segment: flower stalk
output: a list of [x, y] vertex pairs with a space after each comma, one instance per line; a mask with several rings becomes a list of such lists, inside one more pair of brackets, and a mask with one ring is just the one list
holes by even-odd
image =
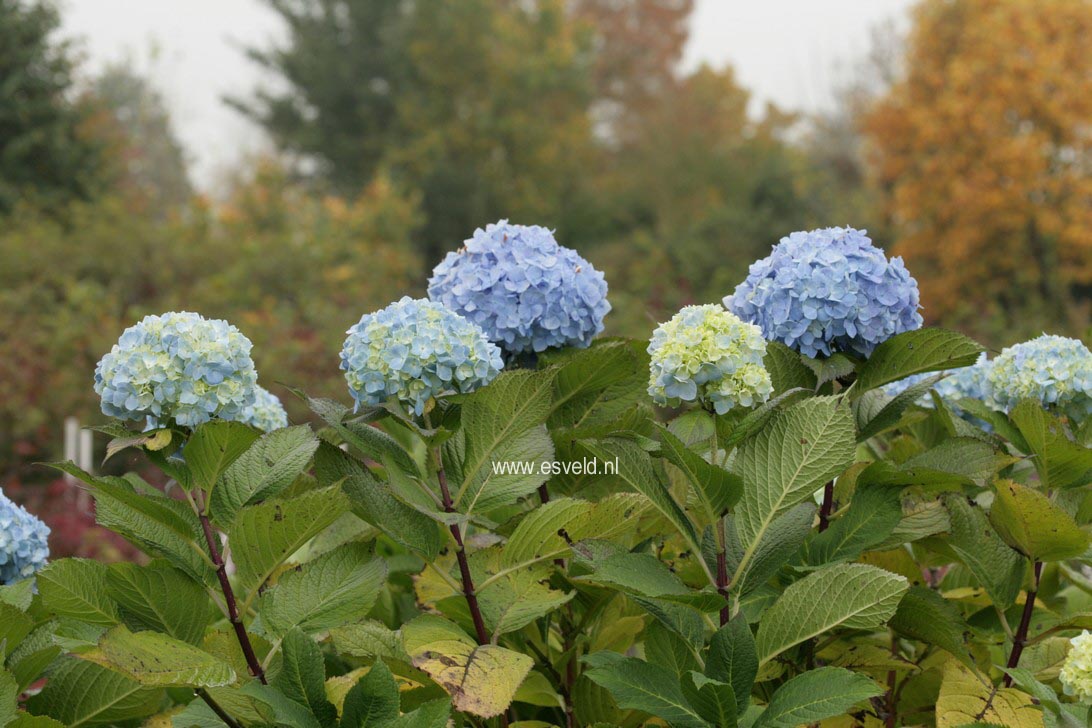
[[[1027, 637], [1041, 578], [1043, 563], [1035, 560], [1033, 570], [1033, 584], [1027, 593], [1021, 619], [1013, 639], [1013, 646], [1006, 667], [1010, 670], [1018, 667], [1023, 650], [1027, 642]], [[1006, 674], [1003, 681], [1004, 687], [1011, 687], [1013, 680], [1010, 674]]]

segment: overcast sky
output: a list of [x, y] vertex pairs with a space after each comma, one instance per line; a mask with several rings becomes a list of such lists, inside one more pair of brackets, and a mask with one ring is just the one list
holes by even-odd
[[[187, 150], [193, 178], [201, 188], [214, 188], [221, 175], [243, 156], [260, 151], [265, 141], [256, 129], [220, 101], [225, 94], [244, 94], [262, 80], [261, 73], [242, 56], [241, 46], [263, 45], [284, 35], [275, 15], [259, 0], [61, 0], [65, 35], [77, 40], [84, 55], [86, 72], [94, 73], [109, 63], [126, 62], [150, 78], [166, 99], [177, 132]], [[848, 66], [867, 51], [870, 28], [891, 19], [903, 26], [912, 0], [697, 0], [684, 66], [733, 64], [742, 84], [752, 90], [757, 106], [772, 101], [785, 109], [813, 111], [830, 103], [832, 88], [846, 76]]]

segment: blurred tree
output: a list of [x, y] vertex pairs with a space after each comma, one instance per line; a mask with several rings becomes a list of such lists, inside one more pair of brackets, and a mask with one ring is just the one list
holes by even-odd
[[182, 147], [172, 130], [169, 115], [162, 98], [145, 79], [131, 71], [128, 65], [117, 64], [109, 67], [94, 79], [88, 92], [92, 103], [101, 107], [110, 121], [101, 133], [109, 140], [111, 148], [109, 158], [113, 165], [117, 189], [137, 207], [162, 215], [186, 203], [192, 194]]
[[89, 109], [71, 99], [73, 58], [69, 45], [54, 38], [60, 19], [52, 4], [44, 0], [0, 0], [0, 213], [10, 210], [19, 199], [29, 196], [44, 205], [52, 205], [76, 198], [88, 198], [95, 188], [101, 169], [102, 144], [85, 131]]
[[233, 103], [269, 131], [279, 146], [298, 157], [300, 171], [344, 194], [354, 195], [383, 168], [402, 186], [420, 191], [424, 223], [416, 240], [429, 266], [445, 251], [456, 248], [477, 226], [505, 215], [525, 222], [546, 219], [564, 229], [567, 210], [577, 203], [584, 176], [579, 172], [590, 141], [588, 59], [578, 31], [561, 0], [518, 1], [470, 0], [456, 3], [428, 0], [401, 4], [385, 0], [267, 0], [290, 29], [286, 46], [271, 50], [251, 50], [249, 54], [283, 81], [283, 92], [259, 91], [254, 99]]
[[887, 211], [899, 235], [898, 247], [921, 284], [926, 315], [983, 335], [995, 332], [1006, 341], [1048, 327], [1087, 325], [1092, 281], [1092, 120], [1092, 4], [1084, 0], [1042, 0], [1036, 3], [989, 0], [926, 0], [917, 9], [904, 63], [905, 72], [868, 116], [864, 125], [874, 152], [875, 171], [887, 197]]

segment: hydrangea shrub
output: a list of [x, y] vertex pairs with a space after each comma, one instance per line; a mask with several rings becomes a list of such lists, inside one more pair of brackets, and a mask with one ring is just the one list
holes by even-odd
[[[123, 420], [106, 426], [109, 453], [133, 447], [161, 474], [94, 475], [62, 463], [93, 494], [99, 520], [148, 554], [148, 563], [105, 564], [74, 558], [44, 564], [43, 532], [26, 513], [0, 500], [0, 569], [17, 562], [20, 581], [0, 586], [0, 721], [16, 725], [298, 726], [303, 728], [592, 727], [995, 726], [1055, 728], [1092, 724], [1090, 560], [1092, 461], [1080, 349], [1071, 343], [1038, 340], [1010, 348], [988, 363], [979, 344], [955, 332], [921, 327], [914, 279], [856, 231], [837, 229], [789, 236], [725, 304], [687, 306], [641, 341], [592, 337], [601, 323], [564, 330], [532, 306], [499, 338], [493, 328], [534, 284], [514, 274], [549, 246], [542, 229], [493, 226], [479, 233], [466, 289], [449, 269], [452, 300], [402, 300], [359, 319], [341, 354], [348, 389], [341, 401], [306, 397], [315, 421], [289, 425], [271, 396], [256, 385], [235, 328], [169, 313], [125, 336], [100, 367], [104, 408]], [[534, 365], [504, 370], [500, 348], [489, 340], [543, 350]], [[235, 381], [222, 407], [186, 395]], [[484, 318], [474, 317], [487, 279], [501, 305]], [[568, 313], [606, 309], [594, 294]], [[150, 416], [155, 429], [122, 427]]]

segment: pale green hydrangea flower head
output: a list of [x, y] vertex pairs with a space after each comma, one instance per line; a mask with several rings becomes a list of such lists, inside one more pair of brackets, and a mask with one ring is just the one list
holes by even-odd
[[1067, 695], [1075, 696], [1082, 701], [1092, 700], [1092, 633], [1086, 630], [1070, 641], [1072, 646], [1060, 671], [1059, 677]]
[[1038, 401], [1045, 407], [1052, 407], [1078, 420], [1092, 414], [1092, 352], [1080, 340], [1045, 334], [1034, 339], [1004, 349], [996, 359], [987, 376], [989, 392], [997, 406], [1009, 412], [1020, 400], [1027, 399]]
[[771, 378], [764, 365], [766, 342], [758, 326], [745, 322], [717, 303], [684, 307], [667, 322], [660, 325], [654, 332], [648, 348], [651, 358], [649, 394], [657, 404], [672, 406], [691, 401], [711, 405], [719, 415], [739, 406], [747, 407], [766, 401], [772, 392]]

